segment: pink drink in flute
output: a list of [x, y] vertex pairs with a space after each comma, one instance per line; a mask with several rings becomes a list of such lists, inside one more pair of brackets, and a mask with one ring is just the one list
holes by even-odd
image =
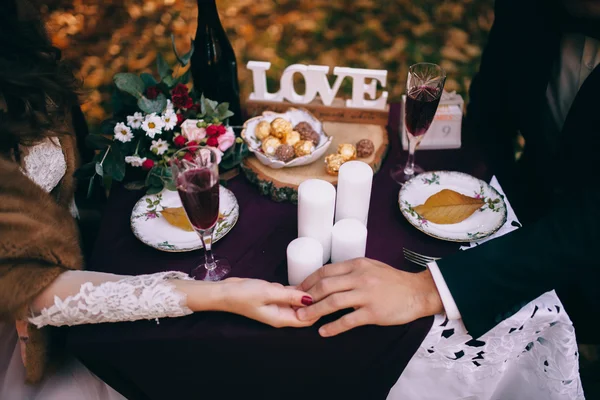
[[191, 147], [182, 149], [173, 156], [172, 167], [172, 174], [184, 209], [191, 224], [202, 240], [205, 250], [205, 259], [203, 263], [191, 271], [191, 275], [197, 279], [212, 281], [218, 281], [225, 277], [231, 270], [228, 262], [224, 259], [215, 259], [212, 252], [212, 237], [219, 215], [219, 174], [217, 156], [210, 148]]

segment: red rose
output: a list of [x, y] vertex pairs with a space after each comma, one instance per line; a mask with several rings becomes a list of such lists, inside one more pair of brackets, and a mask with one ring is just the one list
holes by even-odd
[[216, 136], [219, 134], [218, 129], [216, 125], [210, 125], [206, 128], [206, 132], [207, 136], [211, 137]]
[[185, 119], [183, 115], [179, 113], [176, 114], [177, 118], [177, 126], [181, 125]]
[[179, 148], [184, 147], [186, 143], [186, 138], [182, 135], [178, 135], [180, 136], [176, 136], [173, 141], [175, 146]]
[[194, 154], [190, 152], [187, 152], [183, 157], [183, 159], [189, 161], [189, 162], [193, 162], [194, 160]]
[[212, 136], [207, 139], [207, 145], [210, 146], [214, 147], [218, 147], [218, 141], [217, 136]]
[[187, 109], [193, 106], [193, 102], [192, 98], [187, 95], [188, 94], [182, 95], [176, 95], [174, 94], [171, 99], [172, 102], [175, 107]]
[[217, 125], [218, 136], [225, 134], [226, 130], [225, 126], [223, 125]]
[[197, 113], [199, 113], [201, 110], [201, 106], [198, 104], [193, 104], [189, 109]]
[[146, 159], [142, 164], [142, 168], [145, 170], [149, 170], [153, 168], [155, 163], [154, 162], [154, 161], [150, 159]]
[[152, 87], [147, 88], [146, 93], [146, 97], [151, 100], [156, 99], [160, 93], [159, 89], [155, 86], [150, 86]]
[[198, 149], [198, 143], [195, 141], [191, 141], [187, 143], [187, 147], [192, 151], [194, 151]]
[[188, 96], [188, 89], [186, 85], [181, 83], [179, 84], [178, 84], [173, 88], [171, 93], [172, 93], [173, 96]]

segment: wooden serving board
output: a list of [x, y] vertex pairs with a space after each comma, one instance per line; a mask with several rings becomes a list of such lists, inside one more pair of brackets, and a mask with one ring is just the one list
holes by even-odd
[[338, 145], [344, 143], [356, 144], [359, 140], [367, 138], [373, 141], [375, 148], [374, 154], [367, 158], [358, 158], [357, 160], [363, 161], [369, 164], [375, 172], [379, 171], [388, 149], [389, 142], [387, 130], [383, 126], [351, 123], [330, 122], [324, 121], [323, 126], [324, 131], [334, 139], [325, 156], [308, 165], [297, 167], [277, 169], [273, 169], [262, 164], [255, 156], [251, 155], [242, 162], [241, 166], [246, 176], [252, 183], [256, 184], [263, 195], [267, 195], [276, 201], [288, 201], [297, 202], [297, 188], [305, 180], [314, 178], [328, 181], [335, 185], [337, 184], [337, 176], [333, 176], [326, 173], [324, 160], [327, 155], [337, 152]]

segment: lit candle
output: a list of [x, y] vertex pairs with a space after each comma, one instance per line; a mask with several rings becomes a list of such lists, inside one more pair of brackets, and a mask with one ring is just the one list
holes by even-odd
[[370, 200], [373, 176], [373, 169], [367, 164], [360, 161], [350, 161], [343, 164], [339, 170], [335, 222], [349, 218], [359, 219], [366, 227], [368, 218]]
[[331, 232], [333, 225], [336, 191], [332, 184], [323, 180], [313, 179], [309, 179], [300, 184], [298, 191], [298, 237], [310, 237], [320, 242], [323, 248], [323, 265], [329, 260], [331, 255]]
[[288, 245], [287, 250], [288, 276], [288, 280], [290, 284], [295, 286], [301, 283], [311, 274], [323, 265], [323, 249], [320, 243], [315, 239], [308, 237], [302, 237], [294, 240]]
[[348, 260], [365, 256], [367, 237], [367, 228], [359, 221], [355, 219], [344, 219], [337, 222], [332, 229], [332, 250], [331, 259], [332, 263], [342, 262]]

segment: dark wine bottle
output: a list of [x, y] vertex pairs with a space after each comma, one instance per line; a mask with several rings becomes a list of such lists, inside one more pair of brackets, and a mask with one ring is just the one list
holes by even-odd
[[229, 109], [236, 114], [228, 120], [231, 125], [241, 125], [242, 121], [236, 57], [232, 46], [220, 21], [215, 0], [197, 0], [198, 6], [198, 24], [194, 44], [195, 50], [191, 58], [191, 71], [195, 89], [206, 97], [212, 100], [229, 103]]

